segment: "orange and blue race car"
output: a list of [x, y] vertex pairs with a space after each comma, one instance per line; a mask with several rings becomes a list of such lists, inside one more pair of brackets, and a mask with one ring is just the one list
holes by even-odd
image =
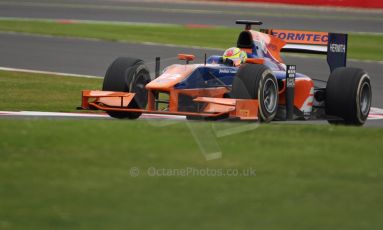
[[[160, 75], [160, 58], [156, 57], [156, 71], [154, 79], [151, 78], [148, 68], [142, 60], [126, 57], [117, 58], [109, 67], [106, 73], [101, 91], [83, 90], [81, 110], [102, 110], [115, 118], [137, 119], [143, 113], [184, 115], [189, 119], [199, 119], [218, 120], [222, 119], [245, 120], [257, 120], [263, 122], [269, 122], [275, 120], [297, 120], [320, 119], [328, 120], [332, 124], [364, 125], [369, 113], [372, 96], [370, 78], [363, 69], [346, 67], [347, 47], [347, 34], [286, 30], [264, 29], [257, 31], [251, 29], [252, 25], [262, 25], [259, 21], [239, 20], [235, 23], [245, 25], [245, 30], [238, 35], [237, 46], [229, 49], [222, 55], [205, 56], [205, 63], [197, 64], [189, 63], [196, 58], [190, 54], [179, 54], [178, 58], [186, 63], [167, 66]], [[304, 74], [296, 72], [296, 65], [285, 65], [280, 56], [280, 52], [291, 52], [325, 54], [331, 72], [325, 85], [320, 86], [316, 81]]]

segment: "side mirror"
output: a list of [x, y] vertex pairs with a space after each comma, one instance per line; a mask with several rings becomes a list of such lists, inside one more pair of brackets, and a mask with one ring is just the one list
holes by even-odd
[[188, 64], [190, 63], [188, 62], [195, 60], [195, 56], [190, 54], [178, 54], [178, 59], [181, 60], [185, 60], [187, 65]]

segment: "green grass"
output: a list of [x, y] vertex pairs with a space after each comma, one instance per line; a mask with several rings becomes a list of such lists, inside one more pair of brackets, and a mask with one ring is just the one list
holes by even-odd
[[361, 35], [351, 35], [349, 39], [348, 50], [349, 48], [349, 57], [357, 59], [361, 59], [376, 60], [383, 61], [383, 35], [365, 35], [359, 34]]
[[[218, 138], [213, 135], [213, 130], [227, 130], [245, 124], [237, 123], [182, 122], [160, 127], [161, 121], [93, 120], [0, 119], [0, 229], [269, 229], [381, 229], [383, 225], [381, 206], [383, 198], [383, 166], [382, 143], [383, 129], [367, 129], [351, 127], [291, 125], [262, 125], [252, 130]], [[0, 110], [29, 110], [70, 111], [80, 103], [80, 90], [87, 88], [99, 88], [102, 80], [51, 76], [0, 71], [0, 87], [1, 91]], [[236, 169], [240, 171], [249, 168], [256, 169], [256, 176], [219, 176], [213, 177], [192, 175], [184, 176], [149, 176], [146, 170], [151, 167], [174, 169]], [[220, 160], [206, 161], [191, 132], [190, 126], [206, 150], [213, 152], [221, 149], [223, 156]], [[141, 173], [137, 178], [129, 175], [131, 167], [138, 167]]]
[[7, 110], [16, 111], [21, 110], [44, 111], [74, 111], [81, 103], [81, 90], [86, 89], [100, 89], [102, 85], [102, 79], [92, 79], [72, 77], [66, 77], [46, 75], [4, 71], [0, 71], [0, 87], [1, 91], [0, 100], [0, 110]]
[[52, 21], [34, 21], [12, 20], [0, 20], [0, 31], [9, 31], [64, 36], [86, 38], [95, 38], [113, 41], [140, 42], [150, 42], [170, 44], [207, 47], [216, 48], [222, 48], [234, 46], [236, 42], [236, 38], [241, 29], [220, 27], [214, 28], [193, 28], [189, 29], [181, 25], [159, 25], [121, 24], [89, 23], [63, 24]]
[[[0, 229], [263, 229], [380, 229], [383, 225], [381, 206], [383, 198], [383, 168], [382, 141], [383, 129], [368, 129], [349, 127], [291, 125], [262, 125], [253, 130], [216, 138], [212, 130], [228, 130], [245, 124], [235, 123], [182, 122], [164, 126], [160, 121], [76, 120], [0, 119]], [[80, 90], [86, 88], [99, 88], [102, 80], [51, 76], [0, 71], [0, 110], [25, 110], [70, 111], [80, 103]], [[184, 176], [150, 176], [147, 172], [149, 167], [172, 169], [244, 170], [251, 168], [256, 170], [256, 176], [218, 176], [214, 177], [190, 175]], [[223, 154], [222, 160], [206, 161], [189, 127], [211, 152], [221, 150]], [[132, 167], [139, 167], [141, 174], [135, 178], [129, 174]]]
[[[143, 121], [37, 120], [8, 120], [0, 119], [0, 229], [248, 229], [381, 229], [383, 225], [381, 206], [383, 198], [383, 168], [382, 143], [383, 129], [371, 129], [325, 126], [262, 125], [258, 129], [217, 139], [223, 154], [222, 160], [205, 161], [190, 131], [184, 123], [163, 127], [157, 127]], [[144, 174], [149, 167], [178, 169], [190, 167], [198, 169], [244, 169], [251, 167], [257, 171], [256, 177], [218, 177], [186, 176], [152, 177]], [[143, 174], [134, 178], [129, 175], [130, 167], [138, 167]], [[208, 129], [212, 123], [193, 123]], [[216, 128], [226, 124], [216, 123]]]
[[[236, 40], [241, 28], [228, 28], [224, 27], [206, 28], [190, 28], [180, 25], [166, 25], [124, 24], [90, 23], [84, 22], [72, 24], [62, 24], [55, 21], [43, 20], [8, 20], [2, 19], [0, 22], [0, 31], [24, 32], [28, 33], [85, 38], [95, 38], [114, 41], [139, 42], [149, 42], [180, 45], [187, 46], [195, 46], [215, 48], [220, 48], [222, 49], [236, 45]], [[383, 35], [372, 35], [350, 34], [349, 43], [349, 57], [356, 59], [383, 60]]]

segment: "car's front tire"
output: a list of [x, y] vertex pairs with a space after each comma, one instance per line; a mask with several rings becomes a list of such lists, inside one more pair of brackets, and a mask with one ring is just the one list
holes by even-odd
[[[147, 104], [147, 91], [145, 85], [150, 82], [150, 75], [148, 69], [142, 60], [126, 57], [119, 57], [110, 65], [106, 73], [103, 84], [102, 91], [112, 91], [131, 92], [136, 94], [133, 100], [129, 105], [129, 108], [137, 108], [144, 109]], [[110, 116], [116, 118], [120, 118], [137, 119], [142, 113], [136, 112], [130, 112], [110, 111], [106, 111]]]

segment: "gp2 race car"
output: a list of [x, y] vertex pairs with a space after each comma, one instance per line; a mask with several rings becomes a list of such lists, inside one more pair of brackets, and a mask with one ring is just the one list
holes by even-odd
[[[186, 54], [179, 54], [178, 58], [185, 61], [185, 64], [174, 64], [167, 67], [160, 73], [160, 58], [156, 57], [156, 73], [154, 79], [150, 78], [149, 70], [143, 61], [135, 58], [122, 57], [118, 58], [109, 66], [104, 79], [102, 91], [82, 90], [82, 110], [103, 110], [114, 118], [136, 119], [143, 113], [184, 115], [189, 119], [200, 119], [217, 120], [221, 119], [256, 120], [263, 122], [269, 122], [273, 120], [296, 120], [323, 119], [328, 120], [331, 124], [364, 125], [370, 110], [372, 96], [370, 78], [363, 69], [346, 67], [347, 45], [347, 34], [285, 30], [263, 29], [256, 31], [251, 29], [251, 25], [262, 25], [260, 21], [239, 20], [235, 23], [246, 25], [245, 30], [240, 33], [237, 42], [237, 46], [241, 51], [245, 51], [247, 55], [246, 61], [238, 66], [228, 59], [218, 55], [206, 57], [203, 64], [189, 64], [195, 59], [194, 55]], [[326, 86], [319, 87], [316, 81], [303, 74], [297, 73], [295, 65], [285, 65], [280, 56], [280, 52], [290, 52], [326, 54], [330, 72]]]

